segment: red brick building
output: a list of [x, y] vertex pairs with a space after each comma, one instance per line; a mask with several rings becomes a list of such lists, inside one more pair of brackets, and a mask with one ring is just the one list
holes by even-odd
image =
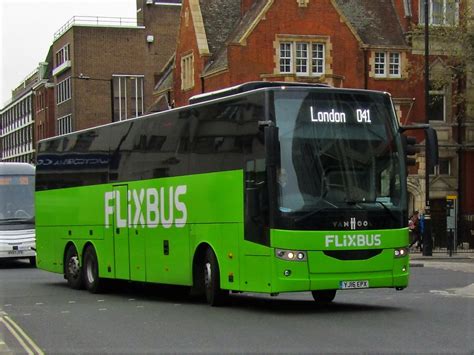
[[[467, 243], [474, 248], [474, 186], [472, 178], [474, 170], [474, 63], [471, 59], [474, 57], [472, 13], [474, 2], [465, 0], [428, 1], [429, 11], [429, 36], [430, 40], [429, 53], [429, 108], [427, 113], [422, 109], [421, 114], [438, 133], [440, 160], [439, 164], [430, 174], [430, 200], [433, 228], [439, 235], [434, 237], [442, 240], [446, 244], [446, 235], [440, 231], [452, 230], [457, 238], [458, 248], [465, 248]], [[414, 59], [411, 64], [413, 80], [422, 81], [424, 54], [424, 0], [415, 0], [410, 2], [404, 1], [401, 9], [408, 24], [407, 30]], [[409, 177], [416, 202], [424, 202], [425, 185], [421, 177], [424, 173], [424, 158], [421, 153], [418, 174]], [[424, 105], [424, 86], [415, 92], [418, 107]]]
[[39, 64], [39, 79], [37, 84], [33, 87], [34, 97], [33, 105], [35, 126], [34, 130], [35, 134], [35, 141], [54, 136], [56, 127], [55, 113], [54, 86], [50, 81], [52, 74], [52, 53], [51, 47], [45, 62]]
[[[389, 91], [392, 95], [401, 124], [426, 123], [423, 73], [424, 53], [423, 31], [422, 0], [249, 0], [216, 2], [211, 0], [183, 0], [176, 54], [163, 70], [155, 92], [157, 100], [166, 100], [169, 106], [181, 106], [186, 104], [191, 96], [250, 81], [260, 80], [281, 81], [323, 82], [338, 87], [361, 88]], [[427, 119], [438, 131], [440, 147], [440, 164], [430, 176], [430, 199], [435, 208], [436, 219], [441, 221], [436, 227], [444, 233], [449, 226], [446, 208], [447, 197], [459, 196], [462, 190], [472, 198], [465, 197], [459, 206], [463, 215], [459, 219], [472, 219], [474, 212], [473, 184], [467, 180], [473, 171], [474, 164], [469, 156], [472, 152], [465, 152], [460, 166], [458, 154], [459, 143], [452, 104], [453, 85], [447, 85], [440, 90], [430, 90], [430, 97], [433, 101]], [[418, 163], [409, 178], [410, 206], [412, 210], [425, 208], [424, 152], [422, 148], [417, 158]], [[441, 0], [442, 6], [430, 0], [430, 24], [438, 26], [456, 26], [460, 16], [458, 2], [451, 4], [450, 0]], [[431, 48], [430, 80], [435, 81], [437, 76], [450, 74], [444, 59], [448, 55], [442, 45]], [[473, 140], [474, 135], [465, 131], [465, 141]], [[423, 135], [418, 135], [419, 142], [423, 143]], [[464, 238], [468, 239], [469, 227]]]

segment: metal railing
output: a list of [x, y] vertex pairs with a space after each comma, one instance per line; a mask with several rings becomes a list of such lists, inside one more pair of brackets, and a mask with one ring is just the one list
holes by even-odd
[[73, 26], [76, 25], [97, 26], [130, 27], [138, 27], [139, 25], [136, 18], [110, 17], [88, 16], [74, 16], [68, 21], [58, 30], [54, 34], [54, 41], [58, 38]]

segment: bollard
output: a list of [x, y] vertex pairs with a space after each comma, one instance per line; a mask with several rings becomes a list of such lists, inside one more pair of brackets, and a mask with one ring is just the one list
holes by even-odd
[[447, 234], [447, 239], [448, 237], [447, 243], [447, 247], [449, 256], [452, 257], [454, 249], [454, 233], [453, 229], [449, 229], [448, 233]]

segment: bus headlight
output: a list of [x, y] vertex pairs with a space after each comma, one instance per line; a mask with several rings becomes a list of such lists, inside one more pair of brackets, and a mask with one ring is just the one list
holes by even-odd
[[398, 248], [394, 250], [394, 254], [395, 258], [399, 258], [404, 257], [408, 255], [408, 248]]
[[307, 259], [307, 255], [305, 251], [284, 250], [280, 249], [276, 249], [275, 252], [276, 257], [284, 260], [291, 261], [306, 261]]

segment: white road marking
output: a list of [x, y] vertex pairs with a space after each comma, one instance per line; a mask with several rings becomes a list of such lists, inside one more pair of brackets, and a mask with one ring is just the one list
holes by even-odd
[[451, 271], [459, 271], [463, 272], [474, 273], [474, 263], [451, 262], [433, 261], [427, 261], [423, 260], [424, 267], [428, 267], [441, 269]]
[[469, 286], [458, 288], [454, 288], [443, 290], [430, 290], [431, 293], [436, 294], [443, 296], [450, 297], [461, 297], [474, 298], [474, 284], [467, 285]]
[[44, 353], [28, 335], [8, 316], [4, 315], [5, 316], [0, 317], [0, 322], [3, 323], [10, 332], [16, 339], [23, 348], [27, 354], [31, 354], [32, 355], [36, 354], [40, 355], [44, 355]]

